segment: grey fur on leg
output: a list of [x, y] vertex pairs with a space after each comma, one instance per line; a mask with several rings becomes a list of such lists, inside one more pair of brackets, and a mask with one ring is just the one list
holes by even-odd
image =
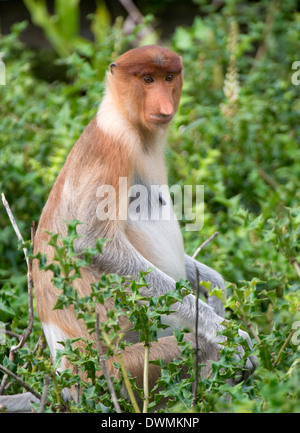
[[[198, 271], [199, 277], [199, 281], [211, 282], [212, 288], [217, 287], [223, 290], [226, 298], [225, 282], [219, 273], [207, 266], [199, 262], [187, 255], [185, 255], [185, 259], [186, 275], [194, 290], [197, 288], [197, 281], [196, 268]], [[208, 292], [204, 287], [200, 285], [200, 292], [206, 297], [208, 305], [214, 309], [218, 316], [225, 317], [225, 312], [223, 304], [220, 299], [219, 299], [214, 296], [208, 296]], [[253, 355], [246, 359], [245, 370], [234, 379], [230, 380], [233, 385], [234, 384], [247, 379], [253, 373], [257, 366], [256, 359]], [[243, 337], [247, 342], [251, 350], [252, 346], [251, 340], [247, 332], [239, 330], [239, 335]], [[244, 354], [244, 350], [241, 345], [237, 349], [237, 357], [241, 358]]]

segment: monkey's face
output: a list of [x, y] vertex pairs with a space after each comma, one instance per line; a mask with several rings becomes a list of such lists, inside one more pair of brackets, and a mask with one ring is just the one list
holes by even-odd
[[171, 122], [178, 107], [182, 85], [181, 74], [170, 72], [155, 71], [147, 74], [140, 78], [140, 82], [139, 84], [142, 88], [144, 97], [143, 112], [145, 125], [149, 126], [152, 128], [156, 126], [168, 125]]
[[169, 125], [178, 107], [182, 88], [182, 64], [181, 59], [178, 55], [167, 49], [155, 46], [146, 46], [128, 51], [119, 58], [116, 63], [111, 64], [111, 72], [118, 99], [121, 107], [132, 124], [136, 127], [151, 130]]

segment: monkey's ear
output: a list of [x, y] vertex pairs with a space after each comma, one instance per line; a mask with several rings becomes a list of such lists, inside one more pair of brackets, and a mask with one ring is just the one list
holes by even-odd
[[110, 71], [113, 75], [113, 68], [117, 66], [117, 63], [111, 63], [110, 66]]

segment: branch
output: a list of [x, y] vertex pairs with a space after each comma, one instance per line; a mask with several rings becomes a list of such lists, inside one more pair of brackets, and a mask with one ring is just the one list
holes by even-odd
[[261, 344], [261, 341], [259, 337], [252, 324], [246, 317], [244, 314], [238, 314], [240, 319], [244, 321], [247, 327], [248, 327], [258, 344]]
[[[199, 350], [198, 345], [198, 322], [199, 308], [198, 304], [200, 288], [199, 273], [197, 266], [195, 266], [196, 276], [196, 288], [197, 286], [196, 298], [195, 303], [196, 301], [196, 308], [195, 331], [195, 346], [194, 350], [195, 362], [195, 375], [194, 392], [193, 399], [191, 405], [192, 408], [194, 408], [196, 404], [197, 399], [198, 383], [198, 369], [199, 369], [198, 365], [199, 361], [198, 350]], [[192, 257], [194, 260], [196, 257], [202, 249], [216, 237], [219, 233], [217, 230], [216, 232], [200, 245], [195, 252]]]
[[[18, 239], [22, 244], [24, 244], [24, 240], [18, 227], [16, 222], [9, 205], [5, 197], [4, 193], [2, 193], [2, 201], [10, 220]], [[27, 267], [28, 265], [29, 260], [27, 256], [27, 248], [23, 247], [23, 249], [25, 257], [27, 263]]]
[[295, 331], [295, 329], [292, 329], [289, 334], [286, 340], [281, 348], [277, 357], [273, 363], [273, 366], [276, 367], [280, 364], [280, 360], [282, 352], [283, 352], [288, 345]]
[[193, 258], [195, 259], [196, 257], [202, 249], [216, 237], [219, 233], [217, 230], [213, 235], [201, 244], [195, 252], [192, 257]]
[[244, 318], [245, 322], [247, 326], [250, 330], [252, 334], [259, 345], [261, 342], [261, 341], [253, 326], [251, 322], [250, 322]]
[[[22, 336], [22, 338], [20, 342], [17, 346], [12, 347], [11, 350], [15, 353], [20, 348], [24, 345], [31, 333], [33, 328], [33, 285], [32, 268], [32, 264], [31, 262], [25, 254], [25, 256], [28, 268], [27, 278], [28, 286], [28, 314], [29, 318], [28, 322], [28, 326], [25, 332]], [[31, 240], [33, 246], [34, 235], [35, 229], [35, 222], [32, 222], [31, 229]], [[27, 255], [27, 251], [26, 249], [26, 253]]]
[[[42, 331], [37, 343], [32, 352], [33, 356], [36, 352], [37, 353], [36, 358], [39, 359], [42, 355], [43, 352], [47, 345], [47, 344], [43, 331]], [[32, 369], [32, 372], [36, 372], [37, 371], [37, 367], [35, 364]], [[26, 370], [30, 361], [28, 361], [24, 364], [24, 367]]]
[[117, 413], [121, 413], [121, 411], [117, 398], [111, 379], [107, 368], [105, 359], [103, 354], [101, 345], [100, 341], [99, 324], [99, 315], [100, 314], [96, 313], [96, 324], [95, 328], [96, 334], [96, 342], [99, 359], [100, 364], [106, 380], [110, 394], [111, 394], [113, 402], [114, 405]]
[[[23, 347], [28, 338], [32, 331], [33, 325], [33, 287], [32, 268], [32, 264], [30, 260], [29, 260], [27, 248], [23, 245], [23, 250], [28, 270], [27, 274], [28, 296], [28, 326], [25, 332], [21, 337], [19, 344], [11, 347], [9, 357], [10, 361], [13, 362], [16, 353], [19, 349]], [[19, 241], [24, 245], [25, 243], [14, 217], [9, 205], [6, 199], [4, 194], [2, 192], [2, 201], [10, 220]], [[6, 373], [2, 380], [0, 388], [0, 395], [2, 394], [6, 384], [8, 377]], [[31, 241], [33, 245], [35, 227], [35, 223], [33, 221], [31, 228]]]
[[129, 377], [121, 354], [121, 351], [119, 351], [118, 353], [117, 351], [117, 356], [121, 369], [123, 376], [124, 381], [126, 389], [128, 393], [130, 400], [135, 411], [135, 413], [140, 413], [140, 410], [136, 400], [134, 394], [132, 387], [130, 383]]
[[299, 278], [300, 278], [300, 268], [298, 262], [297, 263], [296, 259], [293, 259], [291, 262], [292, 265], [296, 271]]
[[22, 337], [22, 335], [20, 335], [12, 331], [11, 331], [4, 329], [0, 329], [0, 333], [4, 334], [17, 339], [20, 341], [21, 341]]
[[144, 367], [143, 383], [144, 391], [143, 413], [147, 413], [148, 408], [149, 404], [149, 360], [150, 350], [150, 346], [149, 344], [145, 344], [144, 346], [145, 350]]
[[143, 21], [143, 16], [142, 14], [136, 6], [131, 0], [119, 0], [119, 1], [130, 16], [132, 20], [133, 20], [135, 24], [141, 24]]
[[1, 364], [0, 363], [0, 368], [5, 374], [10, 376], [24, 388], [31, 393], [37, 398], [40, 400], [41, 399], [41, 395], [37, 392], [29, 385], [16, 375], [8, 369]]
[[[114, 347], [113, 351], [115, 352], [119, 362], [123, 376], [125, 387], [127, 391], [129, 398], [136, 413], [140, 413], [140, 410], [135, 398], [134, 394], [124, 362], [122, 357], [121, 350], [118, 349], [118, 345], [113, 345], [110, 340], [108, 335], [103, 330], [102, 336], [108, 348], [110, 347]], [[98, 349], [98, 353], [100, 349], [100, 354], [102, 354], [99, 336], [99, 317], [96, 321], [96, 331], [98, 342], [97, 341]], [[108, 373], [105, 364], [104, 371], [106, 371], [110, 381], [110, 377]], [[123, 335], [120, 334], [119, 338]], [[105, 360], [104, 356], [103, 358], [104, 362]], [[98, 317], [98, 314], [95, 315]]]
[[[119, 0], [119, 1], [124, 8], [128, 14], [128, 18], [127, 18], [125, 23], [129, 28], [126, 33], [132, 33], [133, 30], [135, 26], [140, 25], [143, 23], [144, 18], [142, 14], [135, 4], [134, 4], [132, 0]], [[146, 28], [141, 32], [139, 34], [138, 38], [141, 39], [149, 34], [155, 33], [154, 29], [153, 28], [149, 23]], [[125, 30], [125, 25], [124, 28]]]
[[279, 186], [277, 182], [262, 168], [258, 166], [258, 172], [261, 177], [272, 189], [276, 191], [277, 190]]
[[50, 381], [50, 377], [48, 376], [46, 376], [43, 390], [40, 403], [39, 410], [38, 408], [38, 413], [43, 413], [43, 412], [47, 397], [48, 389]]
[[195, 346], [194, 350], [195, 362], [195, 381], [193, 385], [194, 387], [194, 392], [192, 401], [191, 406], [193, 409], [196, 405], [197, 400], [198, 382], [198, 365], [199, 361], [198, 356], [198, 323], [199, 307], [198, 303], [199, 297], [200, 288], [199, 273], [197, 266], [195, 264], [196, 276], [196, 285], [197, 289], [196, 296], [196, 309], [195, 330]]
[[269, 35], [271, 34], [275, 20], [275, 14], [280, 2], [280, 0], [272, 0], [269, 6], [269, 9], [266, 16], [262, 37], [262, 43], [259, 47], [255, 56], [255, 61], [250, 72], [254, 69], [257, 62], [264, 58], [267, 52], [269, 41]]

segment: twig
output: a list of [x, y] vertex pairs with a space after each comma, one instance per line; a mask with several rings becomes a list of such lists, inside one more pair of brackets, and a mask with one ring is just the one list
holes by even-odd
[[46, 402], [49, 385], [50, 381], [50, 377], [48, 376], [45, 377], [45, 382], [41, 398], [39, 409], [38, 408], [38, 413], [43, 413], [44, 407]]
[[[28, 313], [29, 317], [28, 322], [28, 326], [20, 341], [18, 345], [11, 347], [10, 351], [9, 358], [11, 362], [13, 361], [16, 353], [19, 349], [23, 347], [28, 338], [32, 331], [33, 325], [33, 289], [32, 268], [32, 264], [30, 260], [29, 260], [27, 248], [23, 245], [23, 251], [24, 253], [28, 271], [27, 272], [28, 298]], [[14, 217], [9, 205], [6, 199], [4, 194], [2, 192], [2, 201], [10, 220], [19, 241], [24, 245], [25, 243]], [[0, 388], [0, 395], [2, 394], [6, 384], [8, 377], [6, 373], [2, 380]], [[31, 228], [31, 240], [33, 244], [34, 236], [35, 224], [33, 221]]]
[[192, 257], [195, 259], [196, 257], [202, 249], [216, 237], [219, 233], [217, 230], [216, 232], [200, 245], [193, 255]]
[[268, 40], [270, 33], [271, 35], [272, 30], [275, 20], [275, 14], [280, 2], [280, 0], [274, 0], [270, 2], [269, 9], [267, 12], [262, 37], [263, 42], [262, 43], [258, 48], [257, 52], [255, 56], [255, 61], [251, 69], [250, 73], [253, 71], [258, 61], [265, 57], [268, 47]]
[[[195, 362], [195, 374], [194, 393], [192, 402], [190, 407], [194, 408], [196, 404], [197, 399], [198, 383], [198, 371], [199, 367], [198, 365], [199, 361], [198, 352], [199, 348], [198, 347], [198, 324], [199, 308], [198, 303], [199, 301], [200, 287], [199, 272], [197, 267], [195, 264], [196, 278], [196, 285], [197, 289], [196, 294], [196, 301], [195, 309], [196, 307], [195, 340], [195, 346], [194, 350]], [[216, 237], [220, 233], [217, 231], [200, 245], [192, 256], [194, 260], [201, 250]]]
[[[36, 345], [33, 350], [32, 353], [33, 354], [37, 353], [36, 358], [39, 359], [42, 355], [43, 352], [47, 345], [47, 344], [43, 331], [41, 331], [41, 334]], [[36, 372], [37, 370], [37, 365], [34, 365], [32, 368], [32, 372]], [[27, 367], [30, 361], [28, 361], [24, 364], [24, 368], [27, 369]]]
[[300, 268], [298, 263], [295, 259], [291, 261], [292, 266], [293, 266], [296, 271], [299, 278], [300, 278]]
[[51, 371], [51, 377], [53, 382], [55, 395], [56, 397], [56, 404], [57, 412], [62, 412], [63, 406], [62, 396], [60, 386], [58, 385], [57, 376], [57, 372], [53, 371], [52, 373]]
[[143, 381], [144, 395], [143, 409], [143, 413], [147, 413], [148, 408], [149, 404], [149, 360], [150, 350], [150, 346], [149, 344], [145, 344], [144, 346], [145, 350], [144, 369]]
[[239, 314], [240, 319], [244, 321], [247, 327], [248, 327], [258, 344], [261, 344], [261, 340], [260, 339], [251, 322], [246, 318], [244, 314]]
[[[135, 4], [130, 0], [118, 0], [127, 12], [128, 14], [127, 22], [129, 25], [129, 29], [130, 29], [128, 33], [131, 33], [136, 25], [141, 25], [143, 22], [144, 18], [142, 14]], [[143, 37], [153, 33], [155, 32], [153, 28], [149, 23], [146, 28], [141, 32], [139, 34], [139, 39], [143, 38]]]
[[139, 10], [134, 3], [130, 0], [119, 0], [119, 1], [130, 16], [136, 25], [137, 24], [141, 24], [143, 20], [143, 16]]
[[279, 185], [278, 184], [265, 170], [260, 167], [258, 167], [258, 172], [261, 177], [272, 189], [276, 191]]
[[258, 344], [262, 343], [261, 342], [261, 341], [253, 326], [249, 321], [245, 320], [246, 325], [247, 325], [251, 332]]
[[120, 351], [117, 354], [118, 360], [120, 365], [124, 380], [127, 391], [131, 402], [135, 411], [135, 413], [140, 413], [140, 410], [135, 397], [134, 394], [132, 387], [130, 383], [127, 371]]
[[[102, 336], [104, 340], [107, 345], [107, 347], [113, 347], [115, 353], [116, 351], [116, 355], [121, 368], [126, 389], [130, 400], [136, 413], [140, 413], [140, 410], [138, 405], [131, 385], [126, 367], [122, 357], [121, 350], [118, 350], [118, 345], [113, 345], [110, 341], [108, 334], [104, 332], [102, 332]], [[99, 319], [97, 325], [97, 319], [96, 321], [96, 325], [97, 326], [99, 331]], [[99, 333], [98, 335], [98, 339], [100, 342], [99, 337]], [[100, 349], [101, 351], [101, 347], [100, 345]], [[96, 316], [97, 318], [97, 313]]]
[[0, 365], [0, 369], [7, 375], [11, 377], [17, 382], [24, 388], [28, 391], [32, 393], [36, 398], [41, 399], [41, 395], [37, 392], [29, 385], [1, 364]]
[[[14, 217], [11, 210], [9, 205], [5, 197], [4, 193], [2, 193], [2, 201], [10, 220], [15, 232], [17, 236], [19, 241], [23, 244], [24, 244], [24, 240], [17, 225]], [[23, 247], [23, 249], [26, 261], [28, 267], [29, 260], [27, 254], [27, 248]]]
[[[44, 336], [43, 331], [42, 331], [37, 343], [36, 344], [34, 348], [31, 352], [32, 356], [33, 354], [34, 356], [37, 351], [37, 359], [41, 356], [47, 344]], [[20, 340], [21, 340], [22, 336], [15, 333], [11, 331], [5, 331], [5, 333]], [[28, 360], [22, 367], [26, 370], [31, 362], [31, 361]], [[5, 391], [7, 391], [12, 384], [13, 386], [13, 382], [9, 382], [5, 387]], [[32, 372], [38, 371], [37, 370], [37, 365], [32, 366]], [[25, 347], [28, 347], [26, 343], [25, 342]]]
[[108, 388], [112, 398], [115, 409], [117, 413], [121, 413], [121, 411], [117, 398], [111, 379], [107, 368], [105, 359], [103, 354], [101, 345], [100, 341], [99, 324], [99, 315], [100, 314], [96, 313], [96, 325], [95, 329], [96, 333], [96, 342], [99, 359], [100, 364], [106, 380]]
[[196, 305], [195, 336], [195, 346], [194, 350], [195, 362], [195, 378], [194, 389], [194, 393], [191, 405], [193, 409], [196, 405], [197, 400], [198, 382], [198, 366], [199, 362], [198, 351], [199, 350], [198, 345], [198, 321], [199, 309], [198, 304], [200, 288], [199, 273], [197, 266], [195, 264], [196, 272], [196, 285], [197, 289], [196, 294]]
[[11, 331], [4, 329], [0, 329], [0, 333], [2, 333], [11, 337], [18, 339], [20, 342], [22, 338], [22, 335], [20, 335], [12, 331]]
[[[28, 326], [25, 332], [22, 336], [22, 338], [20, 342], [17, 346], [12, 347], [11, 350], [15, 352], [24, 345], [31, 333], [33, 328], [33, 285], [32, 268], [32, 264], [28, 257], [27, 256], [27, 249], [25, 257], [28, 268], [27, 278], [28, 286], [28, 314], [29, 318], [28, 322]], [[35, 222], [32, 222], [31, 229], [31, 240], [33, 246], [34, 235], [35, 229]], [[23, 250], [25, 250], [26, 249], [24, 247]]]
[[289, 334], [286, 340], [280, 350], [278, 355], [273, 363], [273, 366], [276, 367], [280, 364], [280, 360], [282, 352], [283, 352], [288, 345], [295, 331], [295, 329], [292, 329]]
[[75, 397], [74, 397], [76, 404], [79, 404], [80, 400], [80, 383], [76, 383], [75, 386]]

